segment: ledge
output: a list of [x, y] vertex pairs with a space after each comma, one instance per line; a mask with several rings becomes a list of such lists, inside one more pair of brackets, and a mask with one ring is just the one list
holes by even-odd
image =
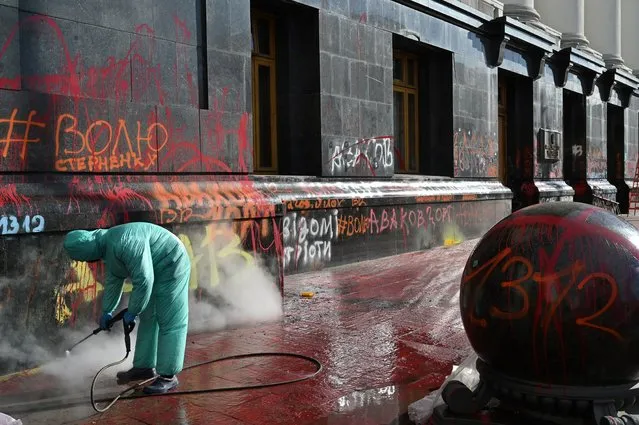
[[470, 30], [476, 30], [482, 25], [490, 21], [492, 17], [483, 13], [476, 9], [457, 1], [455, 2], [449, 2], [445, 0], [392, 0], [397, 3], [438, 18], [442, 20]]
[[586, 181], [593, 191], [593, 195], [610, 195], [614, 196], [617, 192], [617, 188], [605, 179], [587, 179]]
[[[44, 176], [4, 176], [0, 190], [0, 199], [5, 201], [0, 210], [0, 214], [15, 217], [13, 231], [0, 227], [5, 236], [27, 233], [65, 231], [78, 228], [108, 227], [130, 221], [143, 221], [166, 225], [188, 224], [202, 222], [234, 220], [254, 220], [282, 217], [288, 209], [324, 209], [353, 207], [511, 199], [512, 192], [497, 181], [470, 181], [425, 177], [378, 180], [328, 179], [304, 177], [258, 176], [226, 177], [205, 175], [163, 176], [94, 176], [48, 175]], [[25, 220], [33, 221], [33, 216], [38, 216], [32, 226], [24, 226]]]
[[535, 185], [539, 191], [540, 203], [542, 198], [550, 198], [557, 197], [561, 198], [566, 197], [573, 197], [575, 193], [574, 189], [562, 180], [550, 180], [546, 181], [534, 180]]
[[268, 183], [274, 196], [278, 196], [281, 202], [286, 203], [286, 210], [338, 208], [354, 208], [360, 206], [382, 206], [450, 202], [475, 201], [505, 199], [512, 199], [512, 192], [500, 183], [495, 181], [479, 181], [444, 179], [416, 179], [388, 180], [336, 181], [324, 179], [313, 179], [315, 180], [289, 181], [274, 183]]
[[[13, 216], [20, 224], [36, 215], [47, 224], [38, 231], [67, 231], [72, 229], [106, 227], [132, 221], [142, 221], [165, 225], [248, 218], [260, 219], [284, 215], [284, 209], [279, 200], [257, 186], [245, 177], [233, 179], [216, 176], [213, 182], [210, 176], [183, 176], [179, 178], [160, 176], [133, 176], [49, 175], [45, 176], [15, 176], [13, 183], [6, 175], [0, 188], [0, 199], [5, 200], [0, 210], [2, 215]], [[22, 224], [17, 233], [1, 229], [4, 236], [35, 232]]]

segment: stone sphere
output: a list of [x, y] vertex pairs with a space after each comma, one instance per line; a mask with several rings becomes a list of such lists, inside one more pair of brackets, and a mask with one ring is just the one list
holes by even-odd
[[534, 205], [515, 212], [498, 223], [483, 236], [468, 259], [463, 273], [460, 292], [461, 315], [469, 341], [479, 357], [493, 369], [514, 378], [545, 384], [580, 386], [625, 385], [639, 380], [639, 231], [626, 221], [607, 211], [590, 205], [573, 202], [555, 202]]

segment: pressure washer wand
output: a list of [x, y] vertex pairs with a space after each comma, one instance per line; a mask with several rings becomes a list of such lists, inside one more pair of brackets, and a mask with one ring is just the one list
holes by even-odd
[[78, 342], [76, 343], [67, 350], [66, 349], [65, 354], [67, 357], [70, 356], [72, 350], [77, 346], [88, 339], [92, 336], [97, 334], [103, 330], [100, 328], [96, 328], [98, 329], [93, 330], [93, 332]]
[[[97, 328], [92, 331], [92, 333], [88, 335], [84, 338], [65, 351], [65, 355], [68, 357], [71, 353], [74, 348], [88, 339], [92, 336], [96, 335], [104, 329]], [[122, 310], [114, 317], [108, 322], [108, 330], [118, 321], [123, 319], [124, 315], [128, 309], [126, 308]], [[129, 344], [130, 346], [130, 341]]]

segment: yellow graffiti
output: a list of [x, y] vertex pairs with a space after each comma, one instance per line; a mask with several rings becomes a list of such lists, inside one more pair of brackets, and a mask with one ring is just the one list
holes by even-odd
[[[66, 284], [61, 287], [56, 288], [56, 310], [55, 308], [56, 321], [60, 324], [65, 323], [72, 315], [72, 310], [67, 306], [66, 297], [67, 294], [82, 294], [84, 302], [92, 302], [103, 289], [102, 283], [97, 280], [90, 268], [88, 263], [85, 262], [71, 261], [71, 268], [79, 281]], [[126, 280], [123, 290], [125, 293], [132, 291], [132, 285]]]
[[[202, 248], [207, 248], [207, 252], [210, 266], [210, 286], [215, 288], [220, 282], [218, 261], [233, 255], [240, 255], [249, 264], [253, 262], [253, 257], [247, 252], [240, 248], [241, 241], [238, 235], [225, 229], [221, 229], [213, 225], [206, 225], [206, 235], [199, 246]], [[230, 232], [232, 236], [230, 241], [218, 251], [215, 245], [218, 236], [228, 236]]]
[[187, 251], [191, 264], [191, 271], [189, 285], [190, 290], [197, 289], [198, 285], [198, 272], [197, 265], [202, 257], [202, 254], [195, 255], [193, 249], [192, 244], [188, 236], [184, 234], [177, 235], [184, 245]]
[[[205, 228], [205, 236], [197, 248], [202, 252], [196, 252], [190, 238], [185, 234], [177, 235], [185, 247], [191, 263], [191, 270], [189, 286], [190, 290], [198, 289], [203, 283], [200, 278], [198, 265], [204, 257], [208, 261], [209, 271], [209, 286], [214, 287], [220, 284], [220, 262], [233, 255], [238, 256], [248, 264], [252, 264], [254, 260], [252, 255], [241, 248], [241, 238], [229, 228], [221, 228], [213, 224], [208, 224]], [[82, 296], [81, 303], [94, 301], [103, 289], [102, 283], [98, 281], [88, 263], [72, 261], [71, 268], [75, 273], [77, 280], [58, 287], [55, 292], [56, 300], [55, 317], [57, 322], [62, 326], [73, 315], [73, 311], [67, 304], [69, 298]], [[124, 293], [130, 292], [132, 288], [131, 282], [127, 279], [124, 286]]]
[[84, 296], [84, 300], [88, 302], [92, 301], [103, 288], [102, 284], [96, 280], [94, 274], [90, 269], [88, 263], [85, 262], [71, 261], [71, 269], [74, 271], [78, 281], [69, 283], [60, 287], [56, 288], [56, 319], [58, 323], [63, 324], [72, 316], [72, 310], [67, 306], [66, 299], [66, 294], [80, 293]]
[[0, 383], [3, 383], [8, 381], [14, 378], [25, 377], [34, 375], [40, 372], [40, 367], [36, 367], [36, 368], [29, 369], [9, 374], [1, 376], [0, 377]]
[[457, 245], [464, 241], [464, 236], [459, 227], [454, 223], [450, 223], [445, 226], [442, 233], [443, 239], [443, 243], [444, 247], [449, 247]]

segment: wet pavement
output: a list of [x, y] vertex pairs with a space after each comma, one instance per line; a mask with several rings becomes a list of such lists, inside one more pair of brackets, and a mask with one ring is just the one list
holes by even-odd
[[[470, 350], [459, 315], [459, 284], [463, 267], [476, 241], [468, 241], [456, 246], [365, 262], [317, 272], [288, 276], [285, 283], [285, 318], [281, 322], [188, 336], [186, 367], [225, 356], [259, 352], [292, 352], [314, 357], [322, 363], [324, 369], [313, 379], [287, 385], [260, 389], [140, 398], [120, 401], [105, 414], [96, 414], [87, 403], [90, 381], [82, 393], [64, 394], [51, 392], [52, 380], [39, 373], [0, 380], [0, 411], [21, 419], [25, 425], [56, 424], [175, 424], [276, 425], [280, 424], [313, 425], [397, 425], [409, 423], [406, 413], [408, 405], [439, 387], [454, 365], [460, 363]], [[180, 374], [180, 390], [200, 391], [211, 388], [257, 384], [298, 378], [313, 373], [314, 365], [301, 359], [271, 357], [265, 358], [232, 360], [187, 369]], [[60, 399], [47, 399], [34, 404], [28, 401], [44, 395], [67, 397]], [[314, 298], [304, 298], [299, 295], [304, 291], [315, 292]], [[28, 402], [21, 408], [13, 403]]]

